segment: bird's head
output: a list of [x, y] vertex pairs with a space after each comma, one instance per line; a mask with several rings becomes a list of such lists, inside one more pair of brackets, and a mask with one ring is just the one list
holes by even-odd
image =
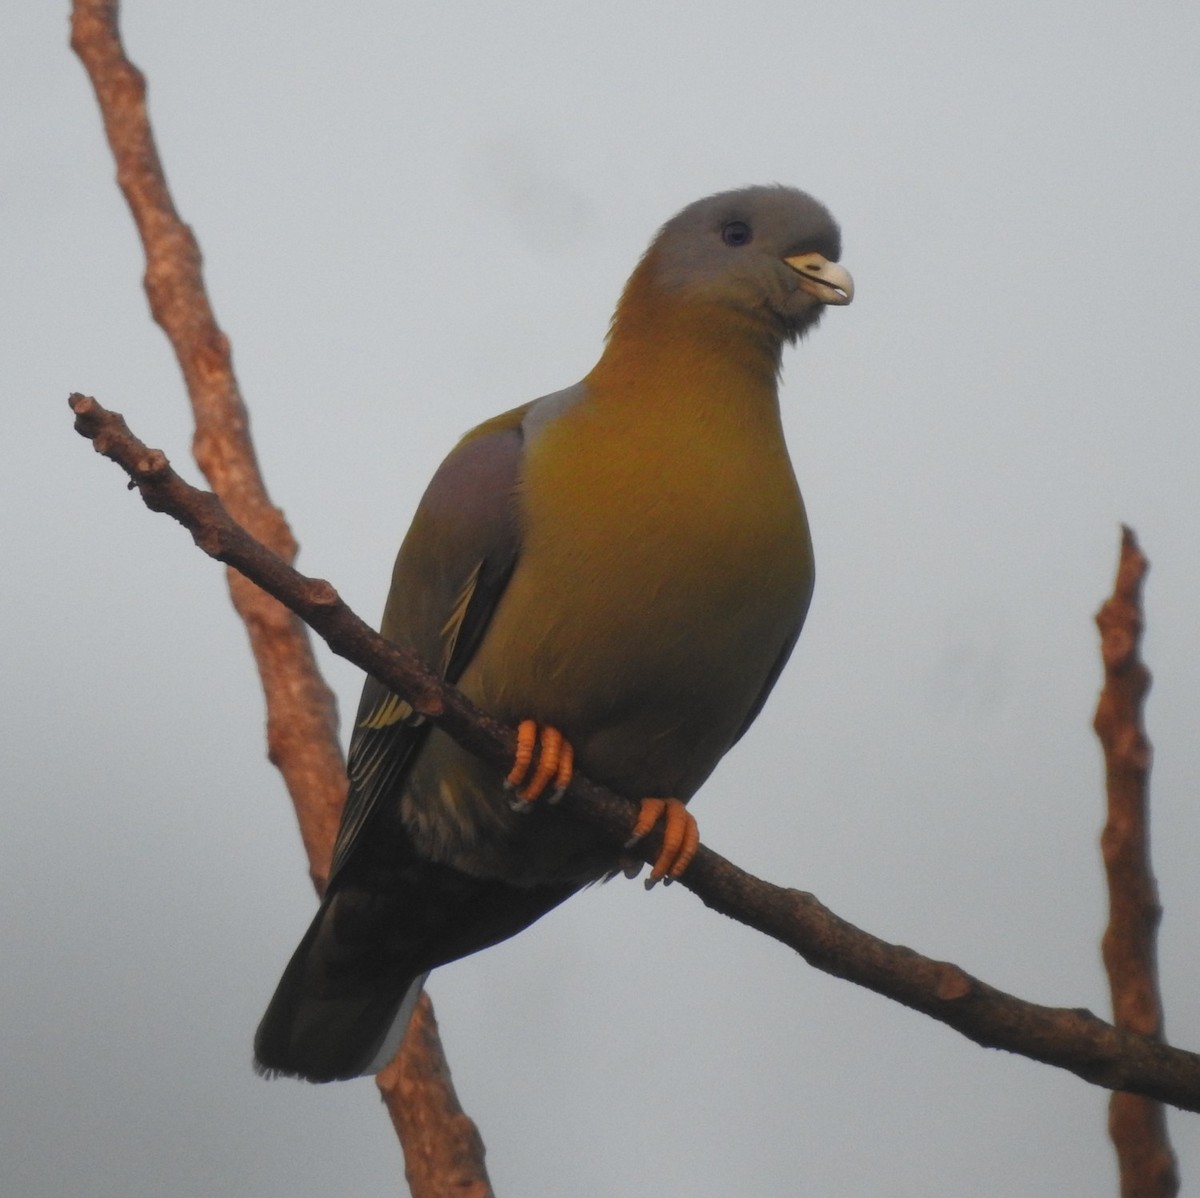
[[804, 192], [785, 186], [758, 186], [716, 194], [690, 204], [663, 226], [631, 279], [626, 298], [645, 288], [684, 305], [712, 305], [746, 315], [770, 328], [779, 342], [795, 340], [815, 324], [827, 305], [848, 305], [854, 293], [851, 275], [837, 262], [841, 252], [840, 229], [824, 206]]

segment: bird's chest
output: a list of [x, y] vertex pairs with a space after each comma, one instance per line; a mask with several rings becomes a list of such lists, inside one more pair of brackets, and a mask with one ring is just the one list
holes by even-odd
[[690, 428], [675, 436], [652, 424], [624, 430], [618, 442], [585, 435], [553, 455], [531, 454], [526, 479], [522, 556], [487, 640], [501, 668], [488, 669], [489, 651], [480, 660], [483, 702], [511, 719], [529, 715], [567, 725], [564, 730], [598, 746], [620, 738], [625, 756], [640, 743], [644, 751], [678, 759], [680, 744], [710, 746], [717, 756], [735, 735], [782, 649], [802, 621], [812, 585], [812, 555], [802, 503], [782, 441], [763, 438], [732, 446], [727, 439]]

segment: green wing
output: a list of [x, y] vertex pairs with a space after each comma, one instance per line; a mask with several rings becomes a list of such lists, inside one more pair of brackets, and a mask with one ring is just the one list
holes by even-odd
[[[439, 468], [424, 495], [397, 558], [380, 632], [393, 643], [411, 649], [450, 683], [456, 682], [476, 651], [517, 562], [520, 546], [517, 492], [523, 449], [522, 420], [530, 404], [497, 417], [467, 435]], [[407, 774], [430, 729], [408, 704], [370, 676], [364, 686], [347, 757], [350, 786], [334, 851], [331, 879], [345, 866], [373, 812], [385, 803], [397, 801]]]

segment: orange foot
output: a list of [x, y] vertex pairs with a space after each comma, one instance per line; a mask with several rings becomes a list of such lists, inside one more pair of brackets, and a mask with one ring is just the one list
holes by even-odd
[[662, 820], [664, 824], [662, 846], [651, 873], [645, 884], [648, 890], [664, 878], [669, 882], [682, 876], [695, 855], [699, 845], [698, 824], [680, 800], [673, 798], [642, 798], [639, 816], [626, 847], [631, 848]]
[[[512, 804], [514, 810], [528, 811], [553, 779], [554, 789], [547, 801], [554, 803], [560, 800], [570, 783], [573, 773], [574, 749], [558, 730], [549, 725], [538, 726], [534, 720], [524, 720], [519, 724], [517, 732], [517, 747], [513, 766], [505, 780], [506, 789], [515, 789], [517, 798]], [[535, 746], [540, 748], [537, 765], [532, 776], [527, 779], [533, 759]]]

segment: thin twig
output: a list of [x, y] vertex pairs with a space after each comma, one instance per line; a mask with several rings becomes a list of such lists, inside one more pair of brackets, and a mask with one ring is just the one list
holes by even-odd
[[[234, 374], [229, 341], [217, 324], [203, 281], [201, 253], [195, 237], [174, 208], [147, 114], [145, 77], [127, 58], [120, 37], [117, 0], [73, 0], [71, 42], [94, 87], [120, 184], [141, 238], [146, 259], [145, 286], [153, 317], [170, 339], [184, 377], [195, 420], [194, 455], [208, 481], [234, 518], [288, 563], [294, 560], [298, 548], [286, 520], [267, 494], [250, 435], [248, 414]], [[237, 571], [226, 572], [233, 603], [247, 630], [266, 700], [268, 757], [282, 773], [296, 812], [313, 882], [319, 894], [324, 890], [347, 783], [339, 739], [336, 700], [317, 669], [306, 627], [294, 615]], [[399, 1050], [409, 1074], [420, 1066], [428, 1071], [429, 1081], [422, 1092], [431, 1095], [440, 1083], [449, 1089], [437, 1099], [437, 1110], [457, 1104], [431, 1010], [426, 1006], [413, 1022], [414, 1037]], [[438, 1198], [441, 1180], [409, 1165], [410, 1184], [415, 1198]], [[407, 1160], [438, 1160], [440, 1147], [426, 1140], [402, 1143]], [[458, 1128], [428, 1117], [418, 1127], [423, 1137], [458, 1136]], [[476, 1177], [487, 1187], [481, 1146]], [[388, 1091], [389, 1102], [399, 1101], [398, 1092]]]
[[[1200, 1113], [1200, 1056], [1108, 1024], [1084, 1009], [1055, 1009], [1024, 1001], [984, 984], [953, 964], [933, 960], [870, 935], [829, 912], [811, 894], [782, 888], [751, 876], [703, 846], [680, 882], [709, 906], [789, 945], [815, 967], [873, 990], [943, 1022], [981, 1045], [1002, 1048], [1070, 1071], [1093, 1084], [1140, 1093]], [[340, 655], [365, 669], [467, 748], [502, 771], [510, 766], [515, 740], [513, 731], [487, 716], [408, 653], [387, 642], [348, 609], [328, 582], [303, 577], [235, 525], [213, 495], [193, 489], [175, 474], [160, 451], [151, 451], [130, 433], [123, 420], [88, 397], [72, 396], [77, 430], [125, 470], [149, 507], [165, 512], [184, 524], [204, 551], [242, 571], [298, 613]], [[637, 806], [577, 776], [560, 807], [566, 814], [587, 820], [619, 846], [626, 842]], [[653, 835], [637, 849], [648, 861], [655, 858], [662, 837]]]
[[[1109, 891], [1109, 922], [1101, 943], [1110, 986], [1115, 1025], [1161, 1042], [1163, 1038], [1163, 1011], [1158, 987], [1156, 940], [1161, 911], [1150, 859], [1148, 782], [1152, 751], [1142, 721], [1142, 703], [1150, 685], [1150, 673], [1138, 655], [1142, 632], [1141, 587], [1149, 565], [1130, 528], [1123, 528], [1119, 563], [1113, 593], [1096, 615], [1106, 678], [1093, 723], [1105, 754], [1108, 808], [1101, 844]], [[1121, 1198], [1174, 1198], [1179, 1189], [1177, 1163], [1168, 1138], [1162, 1103], [1140, 1095], [1115, 1092], [1109, 1103], [1109, 1132], [1119, 1161]]]

